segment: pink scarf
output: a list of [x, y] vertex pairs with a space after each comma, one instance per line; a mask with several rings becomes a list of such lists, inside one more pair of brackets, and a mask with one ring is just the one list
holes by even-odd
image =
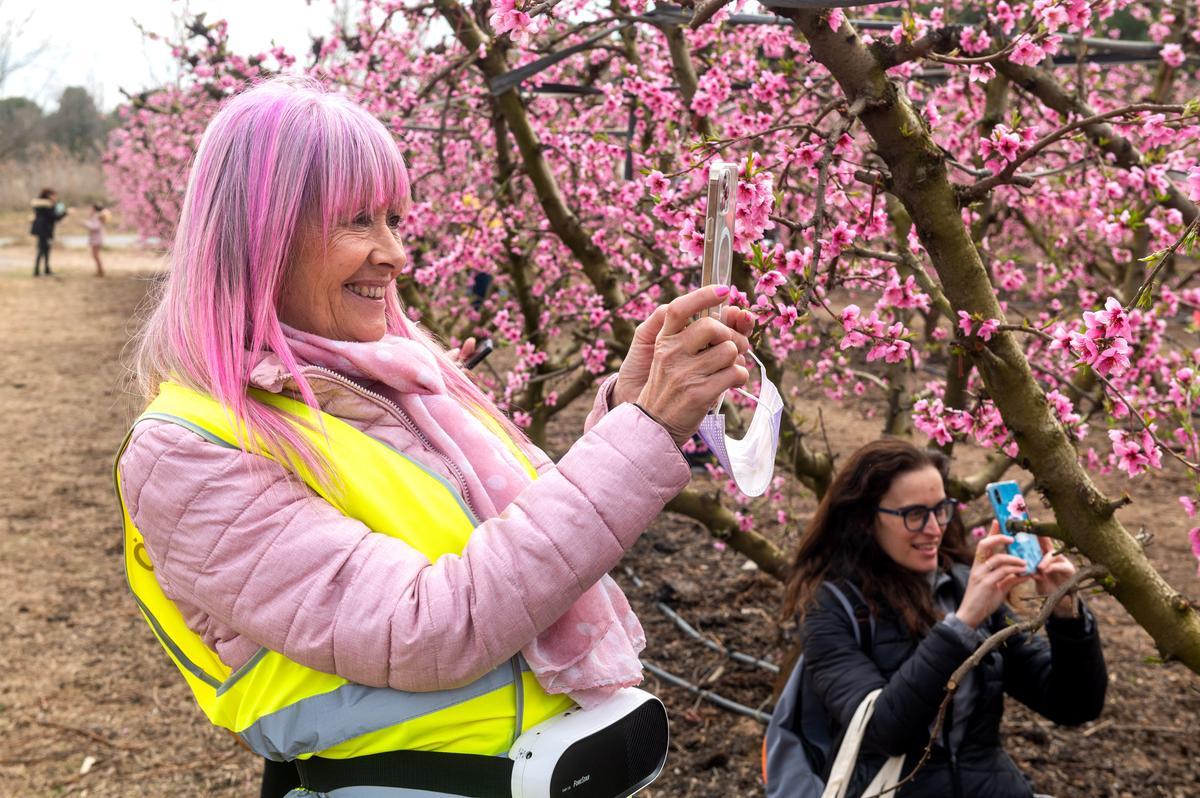
[[[405, 404], [415, 423], [438, 450], [463, 469], [480, 522], [500, 514], [533, 480], [507, 445], [474, 415], [449, 396], [436, 357], [420, 342], [392, 335], [370, 343], [334, 341], [284, 326], [283, 330], [294, 355], [303, 362], [331, 369], [356, 380], [379, 381], [409, 399]], [[557, 621], [522, 648], [522, 654], [545, 691], [554, 694], [566, 693], [583, 708], [595, 707], [621, 687], [637, 685], [643, 680], [638, 654], [645, 648], [644, 631], [619, 586], [607, 575], [588, 589]]]

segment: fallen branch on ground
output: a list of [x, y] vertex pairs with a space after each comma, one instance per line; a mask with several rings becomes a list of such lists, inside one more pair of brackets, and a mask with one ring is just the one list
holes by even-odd
[[770, 722], [770, 715], [723, 697], [711, 691], [699, 687], [682, 678], [663, 670], [649, 662], [643, 661], [643, 667], [653, 675], [672, 685], [682, 688], [719, 707], [751, 718], [765, 725]]

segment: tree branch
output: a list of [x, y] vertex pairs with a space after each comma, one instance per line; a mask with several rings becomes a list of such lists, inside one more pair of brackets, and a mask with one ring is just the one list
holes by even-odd
[[[972, 353], [980, 375], [1019, 448], [1019, 463], [1033, 474], [1067, 535], [1090, 561], [1105, 566], [1115, 579], [1111, 592], [1156, 642], [1164, 658], [1175, 658], [1200, 673], [1200, 615], [1177, 609], [1176, 593], [1148, 560], [1140, 546], [1106, 507], [1109, 503], [1079, 462], [1078, 454], [1033, 375], [1026, 354], [1012, 333], [1001, 331], [982, 349]], [[831, 31], [826, 16], [812, 11], [782, 8], [777, 12], [793, 20], [810, 45], [811, 56], [830, 71], [850, 102], [862, 101], [865, 107], [859, 118], [892, 176], [892, 190], [903, 203], [952, 306], [975, 317], [1006, 321], [987, 273], [963, 217], [954, 189], [948, 178], [945, 155], [901, 87], [890, 80], [849, 23]], [[1099, 121], [1084, 130], [1091, 136], [1098, 128], [1111, 127]], [[1008, 76], [1020, 85], [1029, 75], [1015, 72]], [[1087, 118], [1096, 113], [1072, 108], [1071, 112]]]
[[[1066, 91], [1050, 71], [1038, 68], [1026, 67], [1004, 59], [995, 66], [1014, 83], [1040, 100], [1043, 104], [1063, 116], [1093, 117], [1097, 113], [1088, 104]], [[1131, 141], [1117, 133], [1108, 122], [1097, 122], [1085, 128], [1084, 132], [1092, 145], [1102, 152], [1113, 157], [1112, 164], [1126, 170], [1143, 165], [1143, 155], [1135, 148]], [[1168, 188], [1161, 204], [1179, 211], [1183, 216], [1185, 222], [1190, 224], [1200, 213], [1196, 205], [1172, 183]]]
[[1092, 127], [1116, 118], [1147, 111], [1180, 113], [1184, 111], [1184, 106], [1147, 103], [1139, 103], [1097, 114], [1065, 124], [1044, 136], [1019, 154], [998, 173], [960, 190], [960, 194], [963, 204], [974, 202], [995, 187], [1012, 181], [1017, 168], [1050, 145], [1060, 140], [1073, 131]]
[[791, 570], [785, 553], [769, 540], [754, 532], [741, 530], [733, 512], [723, 506], [716, 496], [706, 495], [693, 488], [687, 488], [666, 504], [665, 510], [685, 515], [703, 524], [715, 538], [725, 541], [729, 546], [756, 563], [760, 569], [781, 582], [786, 581]]
[[[535, 188], [539, 202], [551, 227], [580, 263], [583, 271], [610, 311], [615, 339], [626, 347], [632, 343], [634, 330], [633, 323], [615, 312], [626, 303], [616, 271], [567, 203], [543, 151], [543, 146], [529, 118], [523, 101], [515, 87], [498, 93], [496, 101], [518, 146], [529, 177]], [[435, 0], [435, 6], [450, 25], [460, 43], [469, 52], [478, 52], [482, 46], [485, 54], [475, 64], [489, 81], [508, 72], [503, 50], [488, 46], [489, 42], [472, 17], [456, 0]]]

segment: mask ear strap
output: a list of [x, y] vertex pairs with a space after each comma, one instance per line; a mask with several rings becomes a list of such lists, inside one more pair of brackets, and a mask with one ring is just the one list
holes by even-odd
[[[748, 348], [745, 354], [752, 358], [758, 366], [762, 380], [766, 380], [765, 368], [759, 358]], [[756, 405], [760, 402], [760, 397], [754, 395], [742, 388], [734, 388], [734, 390], [746, 398], [754, 401]], [[722, 395], [722, 402], [724, 397]]]

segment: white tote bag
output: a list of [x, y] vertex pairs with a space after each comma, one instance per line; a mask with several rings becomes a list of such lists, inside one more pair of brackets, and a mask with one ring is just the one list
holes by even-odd
[[[865, 697], [857, 708], [848, 726], [833, 764], [822, 798], [846, 798], [846, 793], [857, 759], [866, 727], [873, 713], [875, 701], [883, 690], [879, 689], [872, 692]], [[900, 780], [905, 756], [900, 755], [889, 758], [862, 794], [867, 797], [878, 795], [895, 787]], [[892, 798], [894, 792], [886, 793], [882, 798]]]

